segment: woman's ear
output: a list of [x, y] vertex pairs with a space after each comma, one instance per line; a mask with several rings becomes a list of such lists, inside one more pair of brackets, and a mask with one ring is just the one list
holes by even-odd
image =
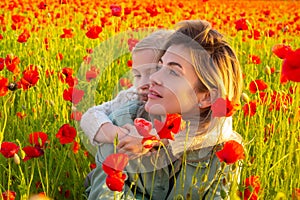
[[206, 108], [212, 105], [212, 101], [213, 102], [217, 99], [218, 95], [218, 93], [216, 89], [213, 89], [213, 90], [205, 92], [202, 92], [198, 94], [198, 104], [200, 108]]

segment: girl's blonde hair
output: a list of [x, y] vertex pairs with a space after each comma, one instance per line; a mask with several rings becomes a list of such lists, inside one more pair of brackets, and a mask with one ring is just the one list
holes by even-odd
[[140, 51], [149, 49], [154, 51], [155, 55], [154, 59], [153, 57], [153, 62], [158, 62], [159, 60], [165, 52], [164, 45], [167, 39], [174, 31], [168, 30], [157, 30], [141, 40], [137, 43], [132, 52], [133, 54]]

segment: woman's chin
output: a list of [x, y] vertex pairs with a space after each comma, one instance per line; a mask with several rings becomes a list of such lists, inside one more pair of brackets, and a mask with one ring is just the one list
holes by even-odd
[[154, 104], [148, 101], [147, 101], [145, 105], [145, 109], [149, 114], [156, 115], [166, 115], [167, 111], [166, 111], [165, 107], [159, 104]]

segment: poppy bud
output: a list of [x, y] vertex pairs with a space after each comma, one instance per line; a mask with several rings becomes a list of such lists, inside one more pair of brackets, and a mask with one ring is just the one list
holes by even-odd
[[242, 93], [241, 97], [243, 101], [247, 102], [248, 104], [250, 100], [250, 99], [248, 95], [246, 93]]
[[14, 91], [18, 89], [18, 84], [16, 83], [9, 83], [8, 88], [9, 90]]
[[271, 75], [271, 70], [269, 66], [268, 65], [264, 68], [264, 72], [268, 75]]
[[18, 154], [15, 153], [13, 158], [15, 163], [15, 164], [19, 165], [20, 163], [20, 156], [19, 158]]

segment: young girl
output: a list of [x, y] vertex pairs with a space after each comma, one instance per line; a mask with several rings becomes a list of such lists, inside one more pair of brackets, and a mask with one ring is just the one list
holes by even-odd
[[127, 129], [120, 127], [126, 124], [133, 124], [133, 120], [138, 117], [149, 119], [148, 113], [144, 109], [144, 104], [147, 99], [149, 84], [149, 76], [154, 71], [159, 59], [163, 53], [161, 46], [172, 31], [167, 31], [161, 30], [153, 33], [139, 42], [133, 50], [132, 55], [133, 64], [132, 68], [132, 72], [134, 76], [134, 87], [131, 88], [125, 91], [121, 91], [115, 99], [98, 106], [90, 108], [82, 117], [80, 125], [85, 134], [89, 137], [91, 143], [99, 145], [96, 157], [96, 162], [97, 166], [91, 175], [91, 186], [87, 190], [90, 199], [109, 199], [113, 197], [113, 193], [106, 187], [105, 182], [106, 175], [102, 169], [102, 163], [108, 155], [114, 152], [113, 142], [116, 136], [120, 142], [126, 138], [126, 144], [119, 148], [119, 152], [127, 153], [131, 159], [147, 152], [148, 150], [143, 148], [141, 142], [142, 138], [138, 134], [134, 135], [130, 135]]

